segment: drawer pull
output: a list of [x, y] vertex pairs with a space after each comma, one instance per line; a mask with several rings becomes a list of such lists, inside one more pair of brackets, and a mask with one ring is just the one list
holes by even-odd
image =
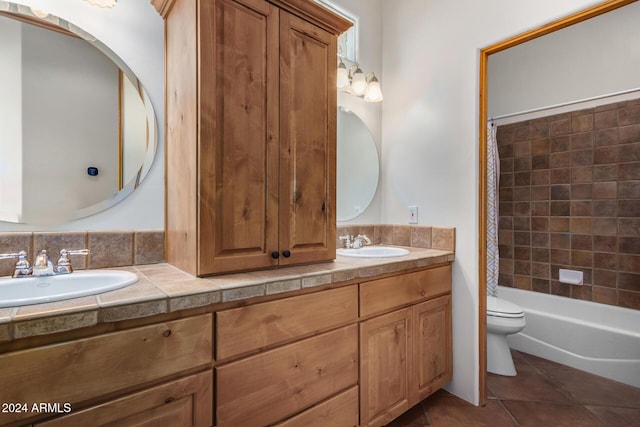
[[280, 255], [278, 251], [273, 251], [271, 254], [272, 258], [275, 259], [279, 258], [279, 254]]
[[286, 259], [287, 258], [291, 256], [291, 252], [289, 250], [285, 250], [283, 251], [283, 255]]
[[171, 403], [175, 401], [175, 398], [174, 397], [170, 397], [166, 399], [164, 403], [167, 404]]
[[173, 332], [169, 329], [168, 329], [164, 331], [163, 334], [164, 337], [169, 337], [172, 333]]

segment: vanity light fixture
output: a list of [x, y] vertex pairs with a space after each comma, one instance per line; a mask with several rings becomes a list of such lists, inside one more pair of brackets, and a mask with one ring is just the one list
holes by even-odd
[[34, 16], [35, 16], [42, 19], [46, 18], [49, 14], [49, 13], [33, 7], [30, 7], [30, 9]]
[[382, 102], [383, 98], [380, 83], [374, 73], [370, 72], [365, 75], [357, 63], [352, 64], [348, 69], [343, 60], [339, 57], [338, 71], [337, 76], [337, 88], [340, 90], [362, 98], [367, 102], [375, 103]]
[[104, 8], [113, 8], [118, 0], [84, 0], [87, 2], [92, 5]]

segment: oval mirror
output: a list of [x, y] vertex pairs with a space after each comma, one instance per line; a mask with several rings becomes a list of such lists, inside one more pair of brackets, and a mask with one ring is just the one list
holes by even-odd
[[346, 221], [356, 218], [369, 206], [376, 192], [379, 175], [379, 157], [374, 139], [366, 124], [355, 113], [343, 107], [339, 107], [337, 121], [337, 221]]
[[131, 70], [105, 45], [69, 22], [23, 5], [0, 1], [0, 79], [3, 83], [0, 87], [0, 221], [36, 224], [57, 224], [91, 215], [108, 208], [124, 199], [138, 187], [149, 171], [156, 151], [157, 141], [155, 116], [149, 97]]

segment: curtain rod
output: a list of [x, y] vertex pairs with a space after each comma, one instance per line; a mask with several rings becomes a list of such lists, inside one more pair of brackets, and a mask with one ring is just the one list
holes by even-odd
[[635, 92], [640, 92], [640, 87], [638, 88], [630, 89], [626, 90], [603, 95], [596, 96], [579, 100], [571, 101], [566, 102], [549, 106], [536, 108], [528, 110], [496, 116], [491, 117], [490, 120], [496, 120], [528, 114], [562, 107], [597, 100], [617, 96], [623, 95]]

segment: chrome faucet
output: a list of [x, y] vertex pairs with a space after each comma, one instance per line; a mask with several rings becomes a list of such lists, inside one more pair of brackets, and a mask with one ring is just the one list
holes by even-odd
[[343, 241], [343, 247], [346, 248], [352, 248], [352, 242], [353, 236], [351, 235], [342, 235], [344, 236], [339, 236], [339, 240]]
[[0, 254], [0, 259], [17, 259], [12, 277], [17, 278], [31, 276], [32, 272], [32, 269], [27, 258], [27, 251], [21, 251], [16, 253], [12, 253]]
[[358, 236], [354, 238], [351, 244], [351, 247], [355, 249], [359, 249], [360, 248], [364, 245], [369, 245], [371, 244], [371, 240], [365, 235], [358, 235]]
[[48, 276], [62, 274], [69, 274], [74, 272], [68, 257], [71, 255], [89, 255], [89, 249], [72, 250], [62, 249], [57, 264], [53, 264], [46, 250], [43, 250], [36, 256], [32, 267], [27, 259], [27, 255], [26, 251], [21, 251], [17, 253], [12, 253], [0, 254], [0, 259], [17, 259], [12, 277], [14, 278]]
[[33, 264], [32, 276], [50, 276], [55, 274], [54, 266], [48, 255], [46, 250], [41, 250], [39, 254], [36, 257]]
[[351, 235], [343, 235], [338, 238], [344, 242], [344, 248], [353, 249], [357, 249], [361, 248], [364, 244], [369, 245], [373, 242], [365, 235], [359, 235], [355, 238]]
[[73, 272], [72, 266], [68, 256], [73, 255], [88, 255], [91, 251], [88, 249], [72, 250], [62, 249], [60, 252], [60, 257], [55, 268], [56, 274], [69, 274]]

